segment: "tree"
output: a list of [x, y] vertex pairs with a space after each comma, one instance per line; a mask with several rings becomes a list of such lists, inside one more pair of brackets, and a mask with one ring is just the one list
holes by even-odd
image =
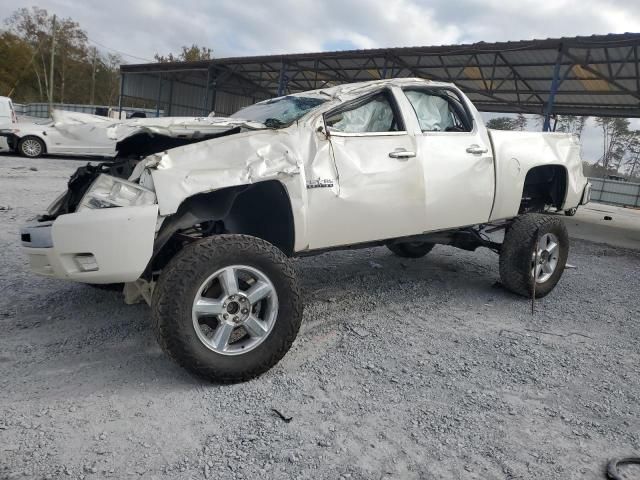
[[629, 132], [629, 140], [627, 146], [627, 160], [625, 163], [626, 174], [632, 179], [632, 177], [640, 176], [640, 131], [636, 130]]
[[497, 117], [489, 120], [486, 124], [487, 128], [498, 130], [518, 130], [517, 125], [515, 119], [508, 117]]
[[204, 60], [208, 60], [212, 59], [213, 51], [207, 47], [200, 47], [193, 43], [190, 47], [182, 45], [180, 54], [174, 55], [172, 52], [165, 56], [157, 54], [154, 55], [154, 59], [159, 63], [182, 62]]
[[612, 167], [617, 170], [620, 166], [625, 155], [625, 149], [629, 140], [629, 120], [624, 118], [596, 117], [595, 122], [601, 129], [603, 136], [603, 154], [596, 163], [601, 164], [606, 169]]
[[[0, 95], [9, 95], [18, 103], [41, 102], [47, 100], [50, 82], [49, 73], [52, 39], [52, 16], [44, 9], [35, 7], [18, 9], [5, 21], [6, 29], [0, 31]], [[119, 81], [119, 66], [122, 62], [121, 57], [109, 54], [105, 55], [95, 48], [90, 46], [86, 33], [78, 23], [69, 18], [57, 18], [54, 81], [54, 100], [59, 102], [78, 103], [85, 103], [93, 97], [90, 91], [94, 91], [93, 100], [98, 105], [114, 105], [117, 101], [117, 96]]]
[[527, 118], [523, 114], [519, 113], [515, 118], [506, 116], [502, 117], [497, 117], [489, 120], [486, 124], [487, 128], [499, 130], [515, 130], [522, 131], [526, 129], [528, 122]]
[[9, 96], [16, 96], [34, 101], [39, 99], [39, 89], [35, 78], [31, 69], [31, 64], [34, 59], [35, 50], [28, 43], [18, 36], [8, 31], [0, 32], [0, 95]]
[[577, 135], [580, 139], [586, 123], [588, 117], [580, 116], [563, 115], [557, 117], [556, 131], [567, 133], [571, 133]]

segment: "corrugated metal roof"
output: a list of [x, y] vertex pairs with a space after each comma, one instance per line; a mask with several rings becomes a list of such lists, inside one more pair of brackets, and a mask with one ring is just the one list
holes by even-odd
[[[202, 105], [202, 97], [213, 98], [213, 87], [206, 91], [207, 78], [218, 93], [223, 92], [245, 99], [254, 98], [258, 99], [276, 95], [282, 78], [286, 92], [292, 93], [342, 83], [394, 77], [418, 77], [455, 83], [472, 98], [480, 109], [486, 111], [543, 113], [550, 98], [555, 71], [558, 75], [553, 112], [559, 114], [640, 117], [640, 32], [591, 36], [490, 43], [480, 42], [474, 44], [391, 48], [277, 55], [220, 58], [208, 61], [129, 65], [121, 65], [121, 72], [126, 78], [124, 92], [126, 96], [154, 99], [157, 95], [148, 79], [159, 76], [174, 83], [187, 82], [193, 87], [176, 103]], [[165, 97], [166, 93], [161, 94], [162, 102], [173, 101]]]

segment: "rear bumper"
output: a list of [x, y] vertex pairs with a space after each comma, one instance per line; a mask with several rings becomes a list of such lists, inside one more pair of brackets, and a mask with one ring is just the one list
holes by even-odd
[[125, 207], [91, 210], [59, 216], [55, 221], [36, 223], [24, 226], [21, 231], [21, 237], [23, 248], [29, 259], [31, 269], [35, 274], [87, 283], [115, 283], [135, 281], [144, 271], [152, 255], [158, 214], [158, 205], [136, 207]]

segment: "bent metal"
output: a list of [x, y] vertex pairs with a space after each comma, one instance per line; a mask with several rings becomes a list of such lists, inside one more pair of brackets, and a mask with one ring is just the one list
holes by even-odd
[[[116, 162], [82, 167], [69, 179], [68, 190], [55, 200], [44, 215], [21, 230], [23, 245], [34, 273], [96, 285], [123, 285], [127, 302], [145, 300], [151, 307], [154, 331], [162, 348], [184, 368], [217, 382], [243, 381], [265, 372], [284, 356], [297, 336], [304, 308], [299, 286], [290, 258], [344, 248], [386, 246], [395, 255], [412, 258], [424, 256], [438, 243], [469, 250], [484, 246], [498, 253], [501, 284], [519, 295], [540, 297], [549, 294], [560, 280], [570, 247], [566, 228], [558, 216], [545, 215], [550, 210], [573, 212], [575, 208], [589, 201], [590, 187], [582, 172], [578, 140], [569, 134], [489, 131], [472, 103], [455, 85], [416, 79], [395, 79], [345, 85], [280, 97], [244, 108], [230, 117], [142, 119], [96, 126], [96, 132], [116, 142]], [[72, 135], [74, 125], [63, 126]]]

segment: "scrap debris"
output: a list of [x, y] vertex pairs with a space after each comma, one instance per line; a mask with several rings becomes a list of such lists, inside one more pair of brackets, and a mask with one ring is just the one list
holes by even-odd
[[274, 408], [272, 408], [272, 411], [276, 413], [278, 417], [286, 423], [290, 423], [292, 421], [293, 417], [288, 417], [286, 416], [278, 410]]

